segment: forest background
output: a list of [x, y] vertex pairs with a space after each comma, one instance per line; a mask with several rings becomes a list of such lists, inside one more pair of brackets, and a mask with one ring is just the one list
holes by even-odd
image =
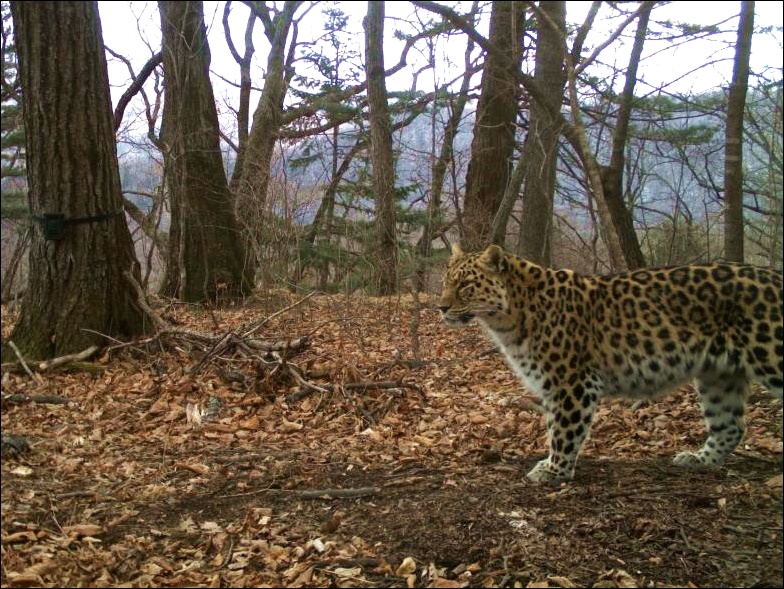
[[[213, 55], [207, 83], [214, 87], [221, 155], [231, 198], [227, 234], [236, 233], [252, 286], [391, 293], [409, 278], [419, 290], [434, 290], [450, 242], [479, 248], [493, 240], [538, 262], [585, 271], [614, 271], [645, 265], [672, 264], [728, 257], [724, 244], [741, 242], [745, 260], [781, 268], [781, 6], [760, 2], [751, 47], [743, 123], [742, 223], [739, 231], [727, 214], [724, 171], [729, 89], [739, 48], [738, 4], [720, 3], [709, 13], [689, 3], [561, 5], [552, 16], [522, 2], [506, 15], [494, 4], [390, 3], [383, 40], [385, 101], [389, 107], [389, 145], [383, 146], [393, 161], [384, 181], [389, 195], [374, 186], [370, 92], [366, 92], [364, 13], [357, 4], [327, 3], [246, 4], [205, 3], [203, 56]], [[215, 280], [235, 294], [249, 292], [235, 269], [223, 272], [224, 261], [207, 259], [212, 268], [188, 281], [188, 259], [200, 249], [171, 247], [172, 185], [164, 181], [169, 153], [163, 148], [164, 79], [159, 12], [153, 3], [100, 3], [116, 123], [117, 148], [125, 209], [145, 289], [197, 301], [216, 297]], [[18, 83], [8, 4], [4, 2], [3, 137], [3, 301], [24, 289], [30, 208], [25, 194], [24, 131], [18, 111]], [[260, 151], [260, 171], [261, 185], [242, 188], [241, 167], [247, 147]], [[182, 93], [176, 116], [188, 118], [193, 107]], [[550, 42], [554, 64], [535, 49]], [[537, 111], [536, 92], [544, 90], [546, 106]], [[494, 8], [500, 21], [494, 32], [488, 31]], [[281, 75], [279, 89], [269, 82]], [[484, 116], [492, 125], [475, 125]], [[510, 54], [514, 62], [499, 65]]]
[[447, 331], [434, 304], [452, 243], [472, 249], [496, 242], [539, 263], [602, 272], [723, 258], [782, 268], [782, 4], [778, 2], [414, 2], [2, 2], [2, 496], [0, 581], [5, 586], [134, 586], [557, 587], [782, 586], [782, 408], [764, 390], [750, 390], [745, 439], [723, 467], [709, 473], [682, 472], [670, 458], [705, 437], [691, 386], [649, 403], [604, 399], [572, 482], [546, 489], [523, 478], [547, 447], [546, 417], [476, 326]]

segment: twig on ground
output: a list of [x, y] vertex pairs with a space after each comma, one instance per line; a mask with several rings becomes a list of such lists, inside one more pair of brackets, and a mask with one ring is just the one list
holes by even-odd
[[88, 358], [94, 354], [99, 350], [98, 346], [93, 345], [80, 352], [62, 356], [42, 362], [38, 366], [39, 370], [44, 371], [75, 361], [82, 361]]
[[30, 395], [22, 393], [16, 393], [1, 397], [4, 403], [19, 404], [33, 402], [40, 404], [67, 404], [71, 402], [69, 398], [58, 395]]
[[361, 487], [357, 488], [337, 489], [303, 490], [292, 490], [300, 499], [322, 499], [345, 498], [352, 498], [368, 496], [378, 493], [380, 489], [376, 487]]
[[[65, 355], [48, 360], [43, 361], [34, 366], [39, 372], [45, 372], [72, 362], [82, 361], [96, 353], [100, 348], [97, 346], [91, 346], [86, 349], [78, 353]], [[13, 349], [19, 360], [18, 363], [11, 362], [2, 365], [3, 370], [15, 371], [20, 367], [32, 378], [39, 384], [43, 385], [43, 379], [37, 372], [33, 372], [28, 364], [27, 364], [13, 341], [9, 341], [9, 346]]]
[[354, 498], [374, 495], [380, 492], [380, 488], [376, 487], [360, 487], [356, 488], [336, 489], [311, 489], [307, 490], [285, 489], [265, 488], [252, 491], [224, 496], [226, 498], [233, 498], [243, 496], [255, 495], [268, 492], [277, 493], [291, 493], [302, 499], [310, 500], [323, 499], [346, 498]]
[[244, 339], [253, 334], [273, 319], [281, 315], [298, 306], [317, 294], [319, 294], [319, 291], [313, 291], [301, 299], [263, 319], [246, 331], [243, 335]]
[[40, 383], [40, 377], [36, 378], [36, 377], [27, 364], [18, 348], [12, 340], [9, 340], [9, 345], [13, 350], [25, 372], [34, 380]]
[[288, 402], [295, 402], [311, 394], [316, 391], [323, 392], [332, 392], [338, 389], [344, 391], [361, 390], [359, 391], [382, 389], [405, 388], [419, 390], [416, 385], [402, 382], [403, 381], [361, 382], [347, 383], [339, 385], [328, 384], [318, 385], [298, 379], [306, 388], [293, 392], [286, 396], [285, 400]]

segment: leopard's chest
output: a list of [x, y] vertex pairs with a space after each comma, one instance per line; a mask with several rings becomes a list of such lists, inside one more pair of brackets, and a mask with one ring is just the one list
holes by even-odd
[[532, 351], [528, 340], [518, 341], [513, 333], [500, 333], [489, 328], [485, 327], [485, 331], [504, 356], [507, 363], [521, 380], [528, 389], [537, 394], [542, 395], [551, 385], [552, 379], [547, 369], [546, 363], [540, 361]]

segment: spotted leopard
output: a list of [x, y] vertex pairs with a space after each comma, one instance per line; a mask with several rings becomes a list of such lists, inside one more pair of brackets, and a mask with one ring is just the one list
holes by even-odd
[[492, 246], [481, 252], [468, 253], [454, 245], [439, 304], [443, 319], [449, 326], [461, 326], [476, 318], [526, 385], [540, 396], [546, 412], [550, 454], [526, 475], [533, 482], [552, 482], [572, 479], [579, 450], [588, 433], [599, 401], [603, 395], [647, 398], [694, 379], [701, 400], [708, 436], [700, 451], [679, 453], [673, 463], [696, 470], [718, 466], [735, 448], [744, 434], [745, 394], [751, 382], [759, 382], [781, 399], [783, 378], [782, 273], [765, 268], [721, 262], [639, 270], [610, 276], [585, 276], [569, 270], [544, 268]]

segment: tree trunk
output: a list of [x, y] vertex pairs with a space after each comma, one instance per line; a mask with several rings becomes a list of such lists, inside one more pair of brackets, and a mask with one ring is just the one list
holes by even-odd
[[161, 137], [164, 147], [166, 184], [170, 198], [172, 214], [164, 294], [192, 302], [241, 298], [252, 290], [252, 276], [248, 267], [243, 239], [238, 229], [233, 198], [229, 191], [219, 143], [219, 124], [209, 74], [210, 55], [201, 1], [175, 2], [159, 1], [163, 38], [165, 97]]
[[[565, 58], [570, 109], [573, 122], [571, 126], [564, 126], [564, 134], [573, 146], [583, 164], [588, 181], [594, 197], [599, 221], [599, 231], [607, 248], [610, 268], [614, 271], [621, 272], [627, 269], [625, 260], [618, 235], [605, 197], [602, 181], [602, 171], [588, 143], [587, 133], [581, 110], [577, 88], [577, 73], [575, 65], [575, 55], [567, 54]], [[539, 94], [538, 84], [533, 83], [525, 86]]]
[[643, 2], [624, 87], [620, 97], [618, 114], [612, 142], [610, 165], [602, 168], [602, 184], [605, 197], [628, 269], [635, 269], [645, 266], [645, 261], [635, 229], [632, 212], [625, 202], [623, 186], [623, 171], [625, 163], [625, 151], [628, 140], [629, 122], [633, 108], [634, 92], [637, 76], [637, 72], [648, 28], [649, 18], [655, 2]]
[[741, 11], [738, 28], [736, 50], [732, 81], [729, 89], [725, 138], [725, 175], [724, 179], [725, 221], [724, 243], [726, 260], [744, 262], [743, 191], [743, 164], [742, 151], [743, 123], [749, 72], [749, 65], [754, 19], [754, 1], [741, 1]]
[[250, 109], [250, 99], [252, 87], [251, 68], [252, 58], [255, 51], [253, 40], [253, 33], [257, 16], [253, 10], [250, 11], [245, 30], [244, 39], [244, 54], [240, 56], [233, 42], [229, 25], [229, 16], [231, 11], [232, 1], [228, 0], [224, 6], [223, 18], [224, 34], [231, 53], [240, 68], [239, 106], [237, 112], [237, 131], [238, 137], [237, 154], [229, 186], [232, 193], [236, 194], [238, 190], [237, 182], [241, 174], [249, 135]]
[[518, 246], [520, 255], [540, 265], [551, 266], [551, 246], [553, 219], [553, 208], [558, 150], [558, 141], [561, 131], [559, 122], [549, 114], [554, 111], [559, 111], [564, 98], [565, 74], [563, 66], [566, 6], [564, 1], [539, 2], [539, 9], [547, 18], [538, 17], [535, 66], [535, 78], [541, 86], [544, 96], [549, 105], [543, 105], [537, 100], [532, 100], [530, 114], [530, 124], [525, 146], [525, 184]]
[[775, 99], [771, 133], [769, 139], [771, 149], [768, 156], [767, 169], [768, 185], [771, 193], [770, 200], [772, 211], [770, 222], [770, 231], [771, 235], [769, 259], [771, 267], [782, 272], [784, 253], [784, 228], [781, 223], [784, 221], [783, 198], [784, 187], [782, 181], [782, 168], [781, 164], [782, 148], [782, 88], [780, 84], [775, 91]]
[[[264, 211], [270, 179], [270, 169], [275, 146], [282, 122], [283, 103], [292, 73], [288, 72], [286, 54], [286, 43], [292, 23], [294, 13], [303, 2], [287, 0], [282, 9], [271, 19], [268, 13], [269, 9], [261, 3], [250, 3], [265, 25], [265, 33], [271, 45], [268, 55], [266, 73], [260, 99], [253, 117], [252, 127], [245, 146], [240, 145], [240, 149], [237, 159], [239, 165], [235, 168], [232, 180], [232, 188], [236, 188], [243, 201], [240, 205], [245, 206], [254, 201], [253, 211]], [[260, 218], [253, 222], [262, 222]]]
[[28, 194], [31, 213], [35, 216], [64, 214], [64, 226], [49, 218], [48, 237], [57, 237], [58, 229], [63, 229], [60, 239], [46, 239], [43, 221], [34, 225], [30, 255], [30, 277], [19, 320], [10, 338], [26, 358], [41, 359], [79, 352], [91, 346], [106, 344], [103, 334], [124, 338], [140, 335], [150, 328], [125, 272], [139, 281], [139, 269], [124, 213], [113, 126], [113, 117], [97, 2], [15, 2], [11, 4], [20, 71], [27, 150]]
[[[16, 289], [16, 277], [25, 255], [29, 258], [29, 248], [32, 230], [29, 227], [22, 232], [14, 226], [13, 230], [16, 235], [15, 243], [7, 267], [4, 272], [2, 284], [2, 293], [0, 300], [3, 304], [7, 304], [17, 297], [19, 293], [23, 292], [25, 287], [23, 284]], [[28, 277], [23, 275], [23, 279]]]
[[524, 9], [525, 2], [506, 2], [494, 1], [492, 7], [489, 40], [494, 50], [487, 53], [471, 149], [471, 159], [467, 170], [463, 217], [464, 227], [463, 245], [469, 249], [480, 249], [490, 241], [493, 221], [500, 204], [508, 181], [515, 142], [515, 125], [518, 108], [518, 75], [521, 64]]
[[385, 2], [368, 2], [368, 13], [365, 19], [366, 41], [366, 75], [368, 82], [368, 96], [371, 133], [371, 155], [376, 217], [375, 221], [376, 233], [375, 255], [377, 275], [378, 295], [389, 295], [397, 291], [397, 257], [395, 203], [395, 180], [390, 117], [384, 74], [383, 39]]

